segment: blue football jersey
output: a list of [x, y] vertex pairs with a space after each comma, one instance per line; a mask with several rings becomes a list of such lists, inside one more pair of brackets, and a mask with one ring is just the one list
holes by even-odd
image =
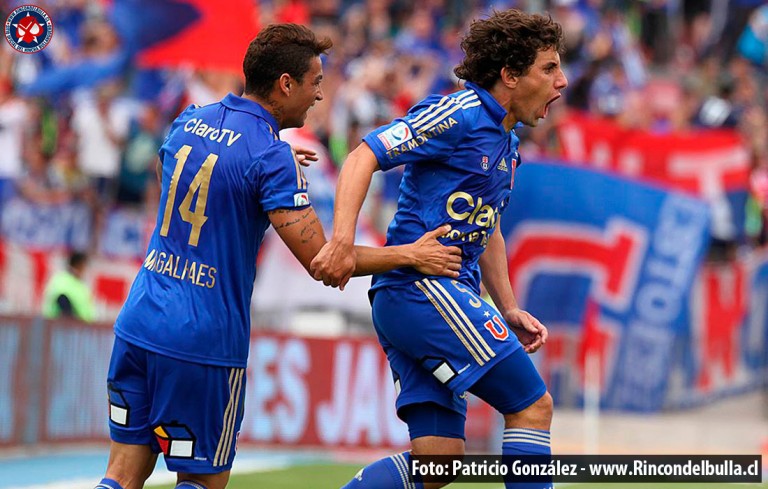
[[270, 224], [266, 211], [278, 209], [300, 209], [308, 206], [307, 182], [290, 146], [279, 139], [277, 121], [257, 103], [229, 94], [222, 101], [202, 107], [190, 106], [174, 122], [159, 152], [162, 163], [162, 187], [156, 226], [150, 240], [147, 255], [115, 324], [115, 333], [124, 340], [155, 352], [184, 360], [213, 365], [246, 367], [250, 330], [250, 303], [256, 270], [256, 257], [265, 232]]
[[[397, 212], [387, 231], [387, 246], [414, 242], [424, 233], [446, 223], [452, 225], [452, 230], [439, 240], [442, 244], [461, 247], [463, 259], [460, 280], [479, 292], [480, 276], [478, 261], [499, 221], [499, 217], [509, 202], [516, 167], [521, 162], [518, 152], [519, 140], [513, 130], [507, 131], [502, 124], [507, 112], [487, 91], [469, 82], [465, 90], [442, 96], [432, 95], [413, 107], [406, 116], [373, 131], [363, 138], [375, 154], [383, 171], [399, 165], [406, 165], [400, 187]], [[413, 268], [404, 268], [374, 276], [373, 289], [392, 284], [411, 282], [424, 277]]]

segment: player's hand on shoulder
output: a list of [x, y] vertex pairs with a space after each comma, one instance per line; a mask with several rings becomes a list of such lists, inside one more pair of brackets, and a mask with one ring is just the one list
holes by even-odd
[[518, 308], [509, 311], [504, 314], [504, 318], [510, 328], [516, 335], [527, 353], [534, 353], [545, 344], [548, 337], [548, 330], [541, 322], [528, 312]]
[[317, 152], [309, 148], [293, 144], [291, 146], [296, 158], [297, 162], [301, 165], [306, 167], [310, 166], [311, 162], [315, 162], [319, 160]]
[[310, 272], [314, 279], [323, 282], [325, 286], [338, 287], [343, 290], [356, 268], [356, 253], [354, 244], [341, 243], [332, 239], [324, 245], [312, 261], [310, 265]]
[[457, 247], [444, 245], [438, 241], [438, 238], [448, 233], [451, 229], [450, 225], [446, 224], [426, 233], [418, 240], [412, 244], [414, 256], [414, 263], [413, 267], [418, 271], [426, 275], [436, 275], [457, 278], [461, 268], [462, 258], [461, 249]]

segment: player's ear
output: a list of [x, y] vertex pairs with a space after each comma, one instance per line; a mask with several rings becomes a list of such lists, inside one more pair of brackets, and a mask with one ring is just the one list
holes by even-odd
[[291, 76], [287, 73], [283, 73], [278, 80], [278, 86], [280, 90], [284, 95], [289, 96], [291, 92], [292, 86], [294, 85], [294, 81]]
[[503, 67], [500, 73], [502, 83], [509, 88], [514, 88], [517, 84], [519, 80], [519, 77], [513, 74], [510, 68], [506, 67]]

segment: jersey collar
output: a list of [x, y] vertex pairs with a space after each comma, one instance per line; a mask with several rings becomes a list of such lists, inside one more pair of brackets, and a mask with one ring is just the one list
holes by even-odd
[[497, 124], [501, 124], [507, 114], [507, 112], [491, 94], [486, 90], [471, 82], [466, 82], [465, 87], [476, 92], [482, 103], [490, 114], [492, 118]]
[[263, 119], [271, 126], [275, 134], [278, 134], [279, 130], [278, 124], [273, 115], [266, 110], [257, 102], [229, 93], [222, 99], [221, 103], [228, 108], [239, 111], [246, 112]]

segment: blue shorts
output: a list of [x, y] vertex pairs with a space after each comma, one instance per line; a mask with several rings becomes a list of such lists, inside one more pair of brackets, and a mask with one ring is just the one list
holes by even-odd
[[109, 421], [111, 439], [118, 443], [149, 445], [155, 453], [163, 452], [168, 470], [194, 474], [209, 474], [230, 470], [236, 449], [236, 443], [243, 417], [246, 379], [245, 369], [205, 365], [178, 360], [143, 349], [116, 337], [108, 373]]
[[[403, 407], [415, 404], [432, 402], [466, 416], [466, 390], [475, 393], [503, 414], [520, 411], [540, 398], [547, 389], [527, 354], [515, 355], [514, 361], [502, 361], [522, 348], [516, 336], [510, 332], [500, 313], [476, 294], [465, 284], [446, 278], [425, 278], [414, 283], [384, 287], [375, 291], [372, 301], [374, 325], [393, 372], [397, 397], [396, 406], [401, 419]], [[475, 392], [474, 386], [482, 377], [482, 392]], [[526, 375], [516, 375], [516, 370]]]

